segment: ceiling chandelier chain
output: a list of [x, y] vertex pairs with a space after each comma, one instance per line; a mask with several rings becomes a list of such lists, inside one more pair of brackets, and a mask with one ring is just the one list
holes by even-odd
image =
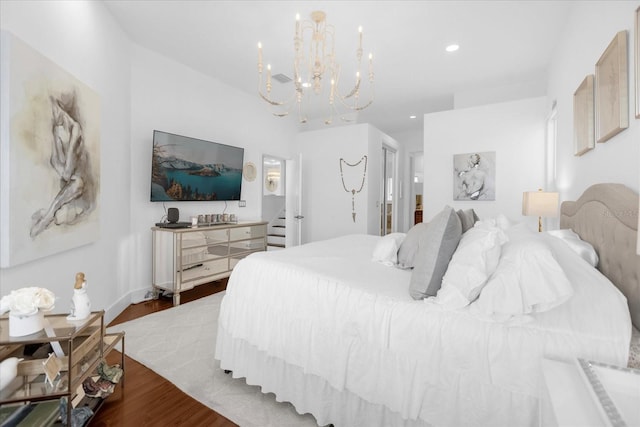
[[[266, 80], [263, 80], [263, 70], [262, 44], [258, 42], [258, 67], [259, 79], [258, 92], [260, 97], [270, 105], [279, 109], [273, 112], [274, 116], [282, 117], [287, 116], [295, 104], [297, 106], [300, 123], [306, 123], [308, 119], [305, 108], [311, 93], [318, 96], [323, 94], [324, 90], [323, 83], [329, 84], [327, 97], [328, 107], [328, 116], [325, 120], [325, 124], [332, 124], [334, 113], [339, 115], [336, 107], [336, 103], [351, 112], [358, 112], [370, 106], [374, 99], [373, 84], [374, 80], [373, 65], [373, 56], [369, 53], [368, 70], [368, 79], [370, 91], [370, 97], [364, 104], [360, 103], [362, 81], [361, 72], [363, 52], [362, 43], [363, 35], [362, 26], [358, 30], [358, 47], [356, 51], [356, 58], [357, 70], [353, 87], [345, 96], [339, 90], [341, 68], [335, 57], [335, 27], [326, 22], [326, 14], [321, 11], [313, 11], [311, 15], [311, 21], [300, 21], [300, 15], [296, 15], [294, 42], [293, 82], [294, 91], [290, 98], [280, 101], [272, 98], [272, 84], [271, 65], [267, 63], [266, 72]], [[341, 115], [342, 121], [352, 121]]]

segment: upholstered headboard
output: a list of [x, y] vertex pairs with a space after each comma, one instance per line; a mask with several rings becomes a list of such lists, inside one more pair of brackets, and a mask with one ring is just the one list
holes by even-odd
[[588, 188], [576, 202], [567, 201], [562, 203], [561, 208], [560, 228], [570, 228], [594, 246], [599, 256], [598, 269], [618, 287], [627, 298], [633, 324], [640, 330], [640, 257], [636, 252], [638, 229], [638, 194], [622, 184], [597, 184]]

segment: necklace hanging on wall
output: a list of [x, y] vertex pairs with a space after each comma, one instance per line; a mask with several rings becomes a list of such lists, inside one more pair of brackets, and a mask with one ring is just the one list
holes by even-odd
[[[347, 162], [342, 158], [340, 158], [340, 169], [342, 184], [344, 189], [347, 193], [351, 193], [352, 201], [352, 217], [354, 224], [356, 220], [355, 203], [355, 195], [359, 193], [363, 190], [366, 177], [368, 159], [366, 154], [357, 162], [352, 164]], [[344, 175], [343, 164], [349, 167], [354, 168], [358, 166], [364, 162], [364, 168], [359, 188], [357, 190], [356, 188], [348, 189], [345, 183], [345, 179]]]

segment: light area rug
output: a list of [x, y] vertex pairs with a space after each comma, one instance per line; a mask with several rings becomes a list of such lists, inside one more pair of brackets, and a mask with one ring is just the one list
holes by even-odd
[[125, 331], [125, 353], [132, 358], [164, 377], [184, 392], [242, 427], [318, 427], [315, 418], [309, 414], [299, 415], [291, 404], [277, 402], [273, 393], [263, 394], [260, 387], [247, 385], [244, 379], [235, 379], [220, 369], [219, 362], [214, 357], [218, 318], [224, 291], [203, 298], [108, 328], [108, 332]]

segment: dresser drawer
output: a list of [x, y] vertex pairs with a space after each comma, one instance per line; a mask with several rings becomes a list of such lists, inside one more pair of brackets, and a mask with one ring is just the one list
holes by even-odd
[[259, 237], [264, 237], [266, 234], [266, 225], [253, 225], [255, 226], [236, 227], [229, 230], [230, 241], [234, 241]]

